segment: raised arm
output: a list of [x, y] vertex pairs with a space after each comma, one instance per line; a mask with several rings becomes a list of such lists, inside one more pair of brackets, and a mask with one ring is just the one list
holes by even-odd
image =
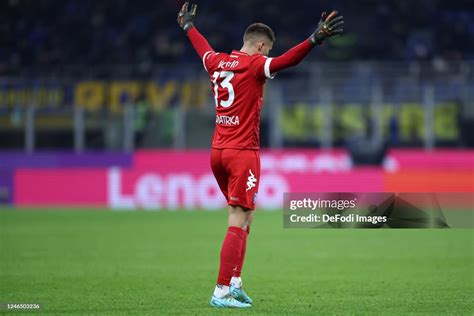
[[196, 28], [193, 23], [195, 18], [197, 9], [197, 5], [193, 4], [188, 12], [189, 2], [185, 2], [178, 14], [177, 21], [180, 27], [185, 31], [191, 42], [196, 51], [200, 57], [202, 59], [205, 54], [210, 51], [214, 53], [214, 51], [207, 41], [200, 33]]
[[285, 53], [277, 57], [273, 58], [270, 64], [270, 72], [274, 73], [299, 64], [315, 45], [321, 45], [326, 38], [339, 34], [343, 32], [342, 28], [344, 23], [342, 16], [338, 16], [338, 11], [333, 11], [328, 16], [325, 11], [323, 12], [317, 28], [313, 34], [306, 40], [290, 49]]
[[294, 66], [300, 63], [304, 58], [311, 50], [314, 46], [309, 39], [308, 39], [303, 42], [292, 48], [283, 54], [277, 57], [272, 58], [270, 65], [270, 73], [274, 74], [280, 71]]
[[197, 27], [193, 27], [186, 33], [189, 38], [193, 46], [200, 57], [202, 59], [204, 55], [205, 54], [210, 51], [215, 52], [208, 42], [200, 33], [196, 28]]

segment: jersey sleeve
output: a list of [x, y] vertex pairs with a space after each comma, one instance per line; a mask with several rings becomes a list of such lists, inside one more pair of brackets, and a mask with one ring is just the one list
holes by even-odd
[[202, 60], [204, 67], [209, 73], [214, 63], [215, 57], [220, 53], [215, 53], [214, 49], [210, 46], [208, 42], [197, 29], [196, 27], [192, 27], [187, 33], [187, 35], [197, 53]]
[[275, 73], [271, 73], [270, 68], [273, 58], [271, 58], [261, 55], [257, 55], [252, 61], [251, 68], [255, 77], [260, 80], [270, 79], [274, 79]]
[[274, 58], [272, 61], [269, 72], [277, 72], [294, 66], [300, 63], [311, 50], [312, 50], [313, 46], [309, 39], [308, 39], [295, 46], [290, 49], [284, 54]]
[[205, 52], [202, 58], [203, 65], [205, 70], [209, 73], [213, 72], [215, 70], [217, 62], [216, 62], [220, 53], [216, 53], [216, 52], [210, 50], [210, 51]]

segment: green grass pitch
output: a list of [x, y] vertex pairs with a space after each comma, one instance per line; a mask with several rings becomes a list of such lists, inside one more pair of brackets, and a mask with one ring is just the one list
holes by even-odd
[[0, 291], [0, 303], [38, 303], [42, 305], [41, 314], [102, 314], [115, 315], [138, 314], [185, 314], [200, 315], [257, 314], [261, 315], [338, 314], [372, 315], [387, 314], [474, 314], [474, 229], [430, 229], [422, 230], [394, 229], [374, 230], [352, 229], [320, 229], [314, 230], [282, 229], [282, 213], [257, 211], [248, 243], [248, 250], [243, 274], [246, 290], [254, 300], [254, 306], [248, 310], [217, 310], [208, 305], [216, 280], [220, 247], [225, 233], [226, 212], [147, 212], [51, 211], [44, 212], [1, 210], [0, 215]]

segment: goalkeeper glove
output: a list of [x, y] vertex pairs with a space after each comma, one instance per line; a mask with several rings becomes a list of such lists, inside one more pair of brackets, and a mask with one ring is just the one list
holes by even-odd
[[314, 33], [310, 36], [310, 40], [313, 45], [321, 45], [325, 39], [341, 33], [343, 32], [343, 24], [344, 26], [343, 16], [338, 16], [338, 11], [332, 11], [328, 16], [326, 12], [322, 12], [321, 18], [318, 24], [318, 26]]
[[177, 21], [180, 27], [186, 32], [194, 26], [193, 22], [196, 16], [197, 6], [196, 4], [192, 4], [190, 12], [189, 10], [188, 12], [189, 2], [185, 2], [178, 14]]

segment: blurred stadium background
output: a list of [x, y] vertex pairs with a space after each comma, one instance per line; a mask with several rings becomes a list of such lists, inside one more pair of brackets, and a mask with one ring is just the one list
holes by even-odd
[[[149, 213], [87, 212], [99, 209], [224, 211], [225, 204], [209, 168], [209, 148], [214, 125], [214, 103], [208, 78], [189, 42], [176, 23], [176, 14], [183, 1], [119, 0], [1, 0], [0, 5], [0, 204], [2, 261], [0, 302], [42, 302], [47, 310], [61, 314], [69, 312], [96, 313], [156, 312], [201, 313], [211, 289], [225, 220], [224, 212], [161, 212]], [[313, 295], [320, 303], [318, 311], [329, 313], [379, 312], [383, 308], [403, 314], [415, 312], [472, 314], [474, 307], [472, 273], [474, 269], [472, 231], [428, 232], [282, 231], [281, 210], [284, 192], [474, 192], [474, 8], [471, 0], [421, 0], [223, 1], [199, 0], [196, 25], [217, 51], [239, 50], [245, 26], [258, 20], [271, 26], [278, 37], [271, 55], [279, 55], [311, 34], [323, 10], [338, 9], [344, 16], [346, 33], [315, 49], [298, 67], [280, 73], [266, 85], [261, 132], [263, 168], [257, 207], [277, 212], [259, 212], [249, 250], [248, 286], [264, 297], [255, 313], [312, 314]], [[178, 304], [173, 303], [189, 285], [191, 279], [196, 291]], [[327, 273], [305, 273], [323, 265]], [[319, 294], [309, 294], [315, 283]], [[285, 293], [284, 301], [274, 293]], [[281, 272], [290, 263], [292, 269]]]
[[[211, 178], [207, 155], [214, 124], [213, 103], [207, 76], [190, 44], [174, 21], [180, 1], [56, 1], [35, 1], [7, 0], [0, 4], [2, 44], [0, 67], [0, 198], [3, 203], [36, 206], [127, 206], [127, 202], [112, 194], [124, 186], [132, 196], [141, 179], [164, 188], [160, 197], [146, 195], [144, 203], [131, 203], [137, 207], [221, 207], [222, 201]], [[263, 169], [272, 176], [262, 176], [261, 207], [278, 207], [282, 191], [321, 190], [351, 191], [355, 189], [371, 191], [472, 191], [474, 128], [474, 14], [467, 1], [439, 1], [335, 1], [299, 1], [297, 8], [291, 1], [218, 1], [200, 1], [197, 25], [216, 50], [228, 51], [240, 47], [243, 29], [253, 21], [262, 21], [273, 27], [278, 37], [273, 54], [278, 55], [310, 34], [321, 11], [337, 7], [347, 19], [346, 33], [315, 49], [300, 66], [282, 73], [267, 85], [262, 121]], [[199, 200], [194, 192], [204, 192], [209, 203]], [[96, 181], [81, 177], [87, 171]], [[37, 179], [42, 179], [42, 188], [37, 188]]]

